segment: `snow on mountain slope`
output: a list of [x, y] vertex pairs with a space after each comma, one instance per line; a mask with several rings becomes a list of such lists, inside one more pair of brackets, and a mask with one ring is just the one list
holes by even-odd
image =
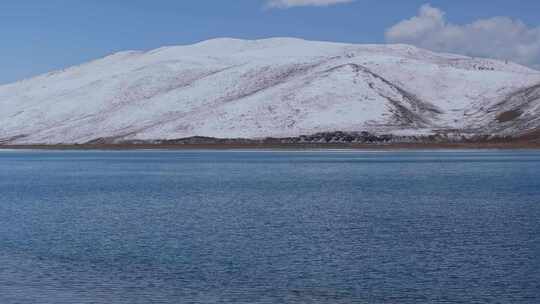
[[99, 138], [134, 139], [171, 139], [195, 136], [256, 138], [294, 136], [325, 131], [368, 131], [378, 133], [424, 133], [444, 129], [460, 129], [480, 133], [518, 134], [540, 127], [539, 115], [540, 111], [540, 72], [510, 63], [445, 54], [438, 54], [405, 45], [358, 45], [308, 41], [286, 38], [260, 40], [215, 39], [188, 46], [167, 47], [147, 52], [122, 52], [89, 63], [0, 87], [0, 143], [83, 143]]

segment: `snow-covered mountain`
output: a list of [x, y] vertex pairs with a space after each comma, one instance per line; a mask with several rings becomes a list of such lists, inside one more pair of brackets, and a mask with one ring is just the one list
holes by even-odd
[[174, 139], [195, 136], [234, 138], [285, 137], [327, 131], [363, 131], [388, 134], [429, 134], [451, 130], [480, 134], [519, 135], [540, 129], [540, 72], [511, 63], [446, 54], [439, 54], [405, 45], [362, 45], [316, 42], [286, 38], [260, 40], [216, 39], [188, 46], [167, 47], [147, 52], [122, 52], [89, 63], [0, 87], [0, 143], [82, 143], [101, 138], [124, 140]]

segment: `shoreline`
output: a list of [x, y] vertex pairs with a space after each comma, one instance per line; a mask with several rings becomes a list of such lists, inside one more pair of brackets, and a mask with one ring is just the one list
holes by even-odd
[[264, 143], [225, 144], [221, 143], [211, 144], [105, 144], [86, 144], [24, 145], [0, 145], [0, 150], [108, 150], [112, 151], [117, 150], [208, 150], [319, 150], [329, 149], [338, 150], [423, 150], [427, 149], [432, 150], [486, 150], [490, 149], [507, 150], [540, 150], [540, 143], [534, 142], [477, 142], [465, 143], [407, 143], [385, 144], [356, 144], [334, 143], [309, 143], [305, 144], [287, 143], [276, 144]]

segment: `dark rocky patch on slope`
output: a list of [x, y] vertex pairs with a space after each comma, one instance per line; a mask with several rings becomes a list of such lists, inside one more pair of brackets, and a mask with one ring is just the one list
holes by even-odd
[[303, 135], [295, 137], [274, 138], [272, 137], [256, 139], [238, 138], [219, 138], [199, 136], [185, 138], [164, 140], [126, 140], [111, 138], [100, 138], [85, 143], [85, 145], [195, 145], [274, 145], [320, 144], [324, 145], [327, 144], [331, 145], [336, 144], [362, 144], [372, 145], [411, 144], [460, 143], [499, 142], [517, 140], [510, 137], [499, 137], [488, 135], [473, 135], [459, 132], [457, 129], [450, 131], [442, 131], [439, 133], [431, 135], [420, 135], [400, 136], [389, 134], [378, 135], [367, 132], [344, 132], [340, 131], [332, 132], [323, 132], [310, 135]]

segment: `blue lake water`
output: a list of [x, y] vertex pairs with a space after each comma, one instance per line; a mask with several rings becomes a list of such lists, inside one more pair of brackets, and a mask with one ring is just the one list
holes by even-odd
[[318, 151], [308, 152], [132, 151], [114, 152], [84, 151], [0, 151], [0, 304], [55, 303], [453, 303], [540, 303], [540, 151], [481, 151], [349, 152]]

